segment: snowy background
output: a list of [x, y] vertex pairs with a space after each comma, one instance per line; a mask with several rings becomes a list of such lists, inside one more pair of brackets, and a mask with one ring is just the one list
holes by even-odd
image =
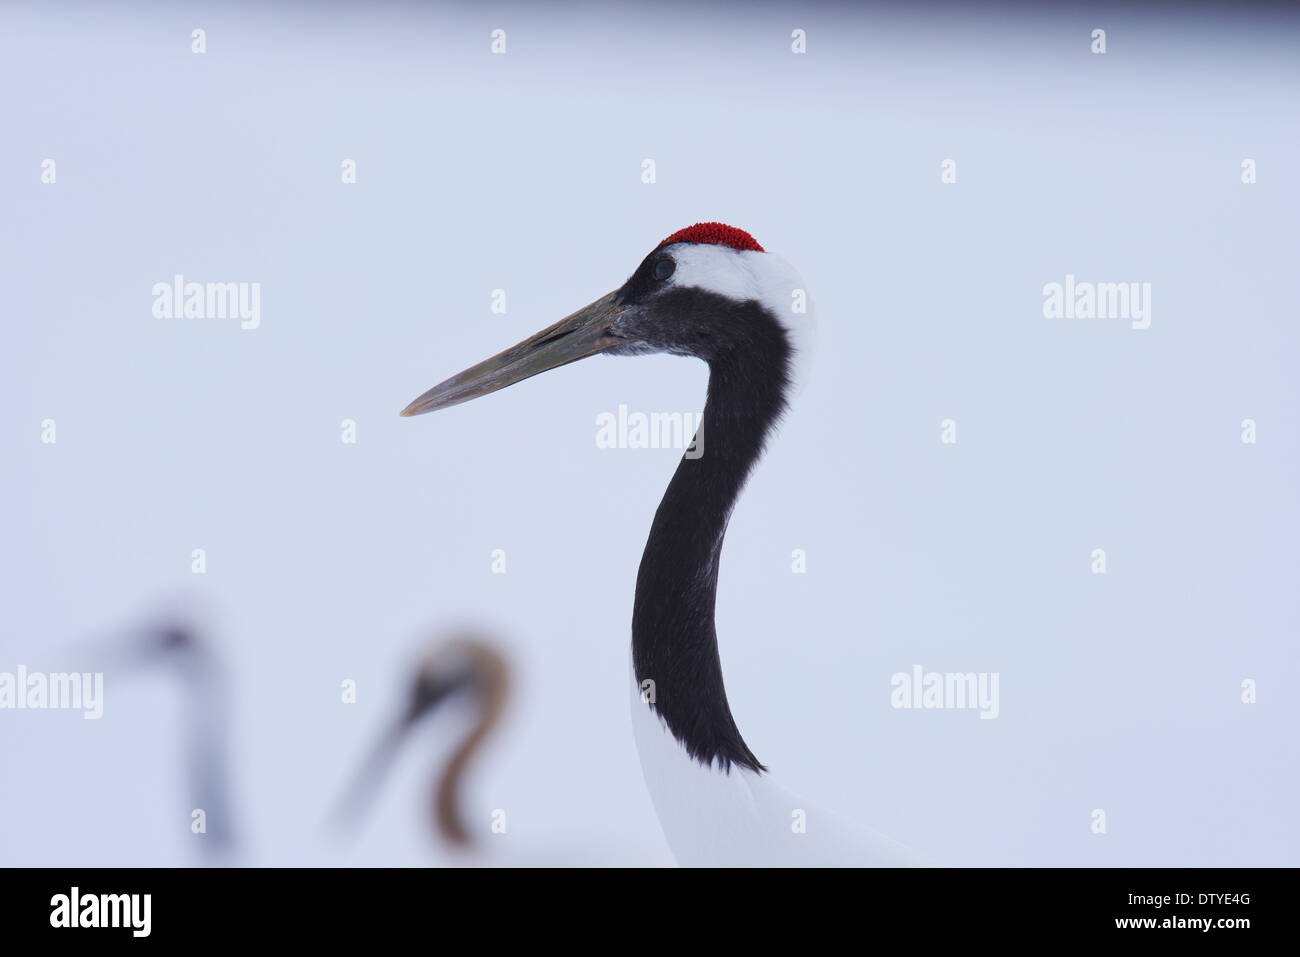
[[[3, 440], [0, 670], [92, 670], [103, 648], [175, 601], [202, 606], [231, 681], [231, 787], [241, 862], [419, 864], [449, 861], [427, 825], [428, 789], [457, 717], [421, 729], [355, 839], [342, 843], [323, 826], [335, 798], [405, 695], [412, 663], [443, 623], [471, 620], [492, 628], [513, 656], [521, 695], [466, 793], [472, 819], [505, 809], [508, 834], [487, 839], [495, 860], [670, 863], [630, 739], [627, 656], [633, 583], [650, 520], [679, 452], [597, 448], [595, 416], [618, 410], [699, 411], [706, 368], [676, 357], [589, 360], [446, 413], [401, 420], [397, 411], [425, 389], [618, 286], [662, 236], [701, 219], [734, 223], [801, 268], [819, 308], [821, 341], [810, 384], [732, 518], [717, 613], [730, 702], [747, 741], [783, 785], [952, 864], [1297, 865], [1298, 524], [1296, 260], [1300, 157], [1298, 19], [1277, 11], [942, 8], [917, 13], [776, 4], [740, 7], [371, 5], [20, 4], [0, 8], [0, 224], [6, 310], [0, 377]], [[203, 862], [184, 774], [186, 696], [165, 669], [109, 678], [102, 721], [71, 712], [0, 711], [0, 864], [186, 864]], [[1000, 716], [890, 708], [890, 675], [914, 667], [1000, 674]], [[151, 287], [179, 273], [194, 281], [261, 283], [261, 325], [153, 317]], [[1065, 279], [1152, 283], [1152, 321], [1044, 319], [1042, 287]], [[191, 574], [192, 549], [206, 549], [207, 574]], [[791, 30], [806, 30], [807, 54], [791, 53]], [[1089, 52], [1094, 28], [1106, 29], [1107, 53]], [[357, 704], [340, 702], [343, 680], [357, 681]], [[506, 55], [489, 52], [496, 28], [507, 31]], [[939, 441], [945, 418], [956, 420], [957, 444]], [[505, 549], [507, 574], [492, 574], [492, 550]], [[356, 421], [357, 443], [341, 442], [341, 420]]]

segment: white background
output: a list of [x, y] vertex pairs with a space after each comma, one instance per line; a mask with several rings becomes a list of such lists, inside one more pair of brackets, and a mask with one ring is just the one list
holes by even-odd
[[[485, 838], [498, 859], [670, 862], [641, 777], [628, 723], [627, 650], [633, 583], [649, 522], [678, 452], [597, 449], [595, 419], [604, 410], [699, 411], [705, 366], [672, 357], [591, 359], [462, 407], [407, 421], [396, 412], [431, 385], [615, 288], [668, 232], [702, 219], [737, 224], [801, 268], [820, 309], [821, 343], [809, 386], [733, 516], [721, 576], [717, 620], [731, 704], [748, 743], [784, 785], [951, 864], [1297, 865], [1297, 340], [1294, 290], [1298, 160], [1296, 20], [1279, 15], [961, 10], [911, 15], [773, 6], [534, 9], [368, 5], [365, 9], [141, 4], [5, 7], [0, 42], [5, 327], [0, 410], [5, 460], [0, 671], [90, 669], [100, 649], [175, 600], [201, 603], [232, 680], [231, 786], [244, 862], [424, 864], [448, 860], [427, 826], [428, 790], [455, 719], [422, 729], [356, 840], [342, 845], [322, 828], [332, 802], [404, 696], [412, 664], [441, 624], [469, 620], [493, 627], [514, 658], [520, 697], [466, 794], [472, 822], [505, 808], [508, 835]], [[0, 864], [184, 864], [203, 860], [189, 828], [182, 690], [164, 672], [109, 679], [101, 722], [72, 713], [0, 711]], [[891, 709], [889, 677], [913, 667], [1000, 673], [1001, 715]], [[261, 326], [153, 317], [151, 287], [178, 273], [193, 281], [261, 283]], [[1043, 284], [1078, 280], [1152, 283], [1152, 324], [1042, 318]], [[190, 574], [191, 549], [207, 549], [207, 575]], [[957, 445], [939, 443], [941, 419], [957, 420]], [[1093, 28], [1108, 30], [1105, 56], [1088, 52]], [[1106, 549], [1108, 574], [1090, 573], [1091, 549]], [[807, 30], [808, 53], [790, 53], [791, 29]], [[345, 678], [359, 682], [358, 704], [339, 703]], [[488, 53], [496, 27], [507, 30], [507, 55]], [[189, 52], [193, 28], [207, 30], [207, 54]], [[1258, 161], [1258, 184], [1239, 181], [1245, 157]], [[1245, 417], [1258, 421], [1258, 444], [1239, 441]], [[957, 184], [939, 183], [943, 159], [957, 160]], [[507, 315], [489, 312], [494, 288], [507, 290]], [[357, 445], [340, 442], [342, 419], [358, 422]], [[490, 574], [494, 548], [506, 549], [508, 574]], [[807, 575], [790, 573], [793, 549], [807, 550]], [[44, 418], [57, 421], [57, 445], [40, 444]], [[43, 159], [57, 161], [57, 184], [39, 182]], [[340, 183], [342, 160], [356, 160], [358, 183]], [[1258, 704], [1240, 702], [1245, 678], [1258, 682]], [[642, 159], [656, 160], [657, 183], [641, 183]]]

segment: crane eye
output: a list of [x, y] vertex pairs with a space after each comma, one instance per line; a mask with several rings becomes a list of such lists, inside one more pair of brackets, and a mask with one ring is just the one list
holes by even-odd
[[671, 276], [675, 270], [675, 262], [669, 258], [665, 258], [660, 260], [655, 264], [653, 272], [655, 279], [660, 280], [665, 280]]

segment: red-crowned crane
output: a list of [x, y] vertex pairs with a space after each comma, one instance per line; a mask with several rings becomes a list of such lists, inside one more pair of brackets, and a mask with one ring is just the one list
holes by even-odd
[[[630, 692], [635, 736], [645, 778], [666, 837], [679, 863], [689, 865], [839, 864], [886, 865], [923, 863], [910, 850], [892, 840], [816, 810], [775, 785], [738, 730], [727, 702], [715, 628], [715, 604], [720, 554], [729, 517], [747, 479], [799, 387], [815, 334], [814, 311], [799, 273], [742, 230], [711, 221], [677, 231], [656, 246], [621, 287], [531, 337], [424, 392], [401, 412], [410, 417], [476, 399], [535, 375], [598, 353], [629, 356], [663, 352], [703, 359], [709, 366], [708, 394], [700, 426], [707, 440], [703, 455], [684, 455], [655, 514], [638, 572], [632, 620]], [[805, 309], [794, 310], [802, 295]]]

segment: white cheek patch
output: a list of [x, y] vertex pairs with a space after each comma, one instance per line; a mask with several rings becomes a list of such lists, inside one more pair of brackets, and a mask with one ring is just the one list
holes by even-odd
[[669, 283], [674, 287], [699, 288], [738, 301], [758, 301], [785, 329], [793, 351], [790, 370], [792, 382], [789, 399], [798, 394], [806, 381], [817, 336], [816, 314], [813, 302], [798, 271], [776, 254], [709, 244], [677, 243], [667, 248], [678, 265]]

